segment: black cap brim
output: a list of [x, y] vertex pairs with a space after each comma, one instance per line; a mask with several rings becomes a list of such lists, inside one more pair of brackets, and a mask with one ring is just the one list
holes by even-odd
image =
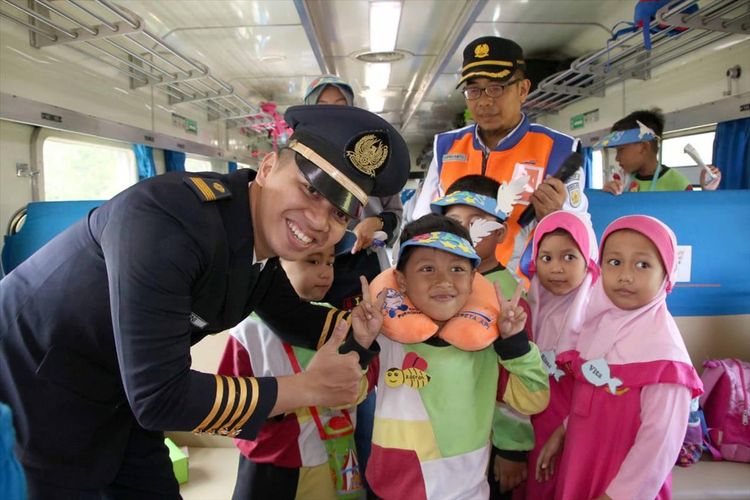
[[345, 189], [325, 172], [313, 163], [295, 152], [295, 159], [297, 166], [309, 183], [331, 203], [352, 218], [360, 218], [363, 207], [362, 203], [350, 192]]

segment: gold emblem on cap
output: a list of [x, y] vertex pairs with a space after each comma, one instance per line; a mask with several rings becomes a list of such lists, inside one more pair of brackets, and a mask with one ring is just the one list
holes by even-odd
[[354, 146], [354, 151], [346, 151], [346, 155], [358, 170], [367, 175], [375, 178], [375, 172], [385, 161], [388, 155], [388, 146], [383, 144], [379, 138], [372, 134], [368, 134], [359, 139]]
[[474, 56], [477, 58], [483, 58], [488, 56], [490, 52], [490, 49], [488, 44], [484, 43], [476, 46], [474, 50]]

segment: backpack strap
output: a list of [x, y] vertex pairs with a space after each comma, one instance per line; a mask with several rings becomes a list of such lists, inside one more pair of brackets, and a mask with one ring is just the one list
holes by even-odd
[[748, 390], [748, 386], [745, 379], [745, 363], [733, 357], [732, 360], [737, 366], [740, 380], [740, 392], [743, 398], [742, 405], [742, 422], [743, 426], [748, 426], [750, 418], [750, 394]]
[[704, 407], [706, 400], [721, 377], [726, 368], [723, 364], [722, 360], [708, 360], [703, 362], [704, 371], [701, 376], [701, 380], [703, 384], [704, 391], [700, 398], [700, 406]]

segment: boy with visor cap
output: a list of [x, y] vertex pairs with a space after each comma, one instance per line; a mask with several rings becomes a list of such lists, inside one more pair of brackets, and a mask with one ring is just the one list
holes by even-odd
[[[188, 431], [253, 438], [268, 417], [304, 406], [350, 404], [357, 398], [361, 373], [359, 361], [366, 364], [373, 353], [360, 347], [371, 343], [371, 338], [345, 337], [347, 328], [337, 325], [348, 313], [307, 304], [298, 298], [279, 266], [278, 257], [296, 261], [341, 239], [350, 217], [358, 216], [369, 195], [398, 193], [408, 177], [409, 165], [407, 146], [396, 130], [378, 116], [361, 109], [339, 106], [290, 107], [284, 118], [294, 130], [289, 149], [265, 157], [253, 182], [251, 171], [243, 169], [229, 174], [176, 172], [147, 179], [127, 189], [52, 240], [0, 281], [0, 399], [12, 407], [17, 428], [17, 452], [26, 472], [30, 498], [79, 498], [84, 491], [88, 494], [180, 498], [164, 439], [163, 430]], [[304, 373], [286, 377], [235, 377], [212, 375], [191, 370], [190, 345], [237, 324], [254, 310], [291, 344], [319, 350]], [[65, 409], [50, 419], [49, 408]], [[86, 307], [81, 307], [80, 297], [87, 297]]]
[[578, 140], [543, 126], [531, 123], [521, 108], [530, 90], [531, 83], [526, 77], [526, 65], [521, 47], [512, 40], [489, 36], [473, 40], [464, 48], [461, 76], [457, 87], [464, 84], [463, 93], [475, 123], [465, 127], [436, 135], [434, 143], [434, 156], [411, 218], [415, 219], [429, 212], [431, 202], [444, 195], [451, 184], [461, 177], [474, 174], [490, 177], [500, 183], [507, 182], [529, 175], [527, 191], [508, 219], [508, 236], [497, 248], [496, 255], [499, 262], [514, 271], [529, 235], [528, 231], [522, 232], [518, 222], [519, 216], [529, 203], [534, 205], [537, 221], [550, 212], [561, 209], [586, 212], [587, 202], [583, 192], [583, 173], [581, 169], [565, 183], [551, 177], [570, 154], [578, 148]]
[[[630, 192], [655, 191], [691, 191], [692, 185], [688, 178], [676, 170], [660, 163], [660, 145], [665, 123], [663, 114], [658, 109], [634, 111], [615, 123], [608, 134], [594, 145], [595, 149], [616, 148], [616, 160], [626, 175], [626, 179], [622, 179], [619, 173], [615, 173], [612, 179], [604, 185], [603, 190], [617, 196], [625, 191]], [[701, 170], [700, 183], [703, 190], [715, 190], [720, 183], [721, 173], [715, 166], [708, 166], [712, 176], [706, 176], [706, 169]]]

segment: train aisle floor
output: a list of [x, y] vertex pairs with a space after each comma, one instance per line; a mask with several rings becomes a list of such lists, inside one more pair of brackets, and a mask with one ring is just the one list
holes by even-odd
[[[677, 467], [673, 468], [673, 500], [747, 500], [750, 496], [750, 464], [727, 462], [715, 462], [704, 460], [688, 468]], [[237, 470], [238, 452], [235, 448], [221, 447], [189, 447], [189, 481], [181, 485], [180, 491], [184, 500], [228, 500], [232, 496]]]

